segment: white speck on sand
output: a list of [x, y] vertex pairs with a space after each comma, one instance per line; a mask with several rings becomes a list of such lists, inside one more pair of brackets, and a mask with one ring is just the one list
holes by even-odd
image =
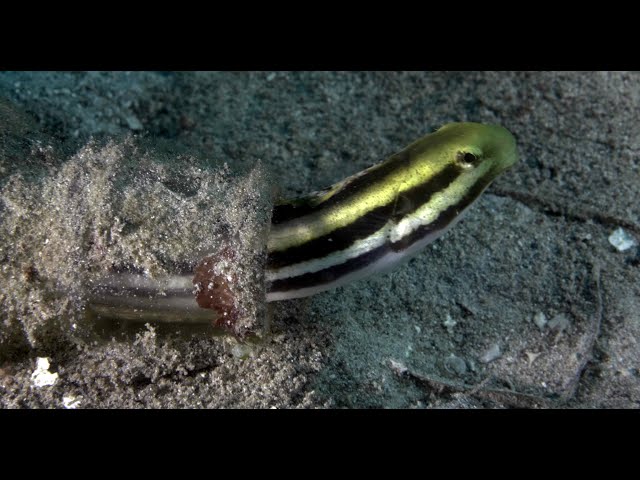
[[549, 321], [548, 326], [553, 330], [560, 332], [567, 330], [571, 325], [570, 320], [563, 314], [558, 314]]
[[397, 374], [401, 376], [402, 375], [408, 371], [407, 367], [402, 363], [394, 360], [395, 359], [390, 359], [390, 364], [393, 371]]
[[489, 349], [485, 351], [479, 360], [483, 363], [489, 363], [499, 358], [502, 354], [499, 344], [495, 343]]
[[64, 408], [69, 409], [75, 409], [79, 407], [81, 402], [82, 397], [78, 398], [72, 395], [67, 395], [69, 396], [63, 396], [63, 404]]
[[32, 383], [39, 388], [45, 386], [51, 386], [55, 384], [58, 378], [58, 373], [52, 373], [48, 371], [50, 366], [49, 359], [45, 357], [37, 357], [37, 363], [36, 368], [31, 376]]
[[544, 313], [543, 312], [539, 312], [534, 315], [533, 320], [534, 324], [541, 330], [547, 325], [547, 319]]
[[447, 370], [458, 375], [464, 375], [467, 371], [467, 366], [465, 360], [452, 354], [450, 354], [445, 360], [444, 365]]
[[622, 228], [619, 228], [614, 231], [611, 234], [608, 238], [610, 244], [616, 248], [619, 252], [625, 251], [637, 245], [638, 243], [634, 237], [632, 236]]
[[143, 129], [143, 125], [140, 121], [135, 115], [131, 114], [131, 115], [126, 116], [125, 120], [126, 120], [128, 126], [131, 130], [138, 131]]
[[453, 329], [454, 326], [458, 324], [457, 323], [456, 321], [452, 319], [451, 315], [448, 313], [447, 313], [445, 321], [444, 320], [443, 324], [449, 331]]

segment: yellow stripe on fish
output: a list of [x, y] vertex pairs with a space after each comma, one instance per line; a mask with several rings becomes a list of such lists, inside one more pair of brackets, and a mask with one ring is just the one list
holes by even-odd
[[451, 123], [416, 141], [397, 154], [320, 192], [277, 204], [274, 209], [268, 245], [267, 282], [267, 300], [272, 301], [311, 295], [392, 267], [411, 256], [446, 231], [497, 176], [517, 161], [516, 142], [510, 132], [500, 126], [475, 123]]

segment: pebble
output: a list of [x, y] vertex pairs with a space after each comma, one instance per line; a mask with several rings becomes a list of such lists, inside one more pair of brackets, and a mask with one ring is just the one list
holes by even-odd
[[125, 119], [127, 123], [128, 126], [131, 130], [138, 131], [143, 129], [143, 125], [137, 117], [133, 115], [127, 115]]
[[451, 372], [460, 375], [464, 375], [467, 370], [467, 366], [465, 361], [461, 358], [452, 354], [446, 358], [445, 363], [445, 368]]
[[527, 351], [525, 353], [527, 357], [528, 363], [529, 368], [535, 360], [541, 355], [540, 353], [536, 353]]
[[69, 409], [75, 409], [80, 406], [81, 400], [82, 397], [78, 398], [72, 395], [67, 395], [69, 396], [63, 396], [63, 404], [64, 408]]
[[39, 388], [45, 386], [51, 386], [55, 384], [58, 378], [58, 373], [52, 373], [48, 371], [50, 364], [49, 359], [45, 357], [38, 357], [37, 360], [36, 368], [31, 376], [31, 380], [34, 385]]
[[609, 243], [616, 248], [619, 252], [625, 251], [637, 245], [638, 243], [635, 238], [623, 229], [619, 228], [614, 231], [611, 234], [608, 238]]
[[404, 364], [393, 359], [389, 359], [392, 370], [397, 374], [402, 375], [408, 371], [408, 369]]
[[231, 349], [231, 353], [235, 358], [240, 359], [245, 359], [251, 356], [254, 350], [252, 346], [248, 344], [242, 344], [238, 343], [233, 345]]
[[567, 330], [570, 326], [570, 320], [563, 314], [558, 314], [551, 319], [548, 323], [549, 328], [556, 331], [561, 332]]
[[533, 320], [534, 324], [542, 331], [547, 324], [547, 319], [544, 313], [540, 312], [539, 312], [534, 315]]
[[502, 354], [499, 344], [496, 343], [489, 348], [480, 358], [480, 362], [485, 363], [489, 363], [499, 358]]
[[451, 315], [448, 313], [447, 313], [445, 321], [444, 320], [443, 325], [449, 330], [451, 330], [457, 323], [456, 321], [452, 319]]

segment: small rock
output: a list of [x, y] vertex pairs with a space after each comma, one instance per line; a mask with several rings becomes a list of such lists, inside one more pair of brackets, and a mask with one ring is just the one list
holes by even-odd
[[570, 327], [570, 320], [563, 314], [558, 314], [551, 319], [548, 323], [549, 328], [558, 332], [562, 332], [566, 330]]
[[577, 236], [578, 240], [584, 241], [588, 241], [592, 239], [592, 237], [591, 233], [579, 233]]
[[143, 129], [143, 125], [140, 121], [135, 115], [131, 114], [132, 115], [127, 115], [125, 119], [126, 121], [128, 126], [131, 130], [138, 131]]
[[233, 345], [231, 349], [231, 353], [235, 358], [242, 359], [246, 359], [250, 357], [253, 353], [254, 349], [251, 345], [238, 343]]
[[49, 359], [45, 357], [37, 357], [37, 363], [36, 368], [31, 376], [31, 380], [35, 387], [51, 386], [55, 384], [58, 378], [58, 373], [52, 373], [48, 371], [50, 366]]
[[623, 229], [622, 228], [618, 228], [608, 237], [609, 243], [616, 248], [619, 252], [625, 251], [637, 245], [638, 243], [635, 238]]
[[63, 396], [63, 404], [64, 408], [69, 409], [75, 409], [80, 406], [81, 400], [82, 397], [78, 398], [72, 395], [67, 395], [69, 396]]
[[456, 321], [452, 319], [451, 315], [448, 313], [447, 313], [445, 321], [444, 320], [443, 325], [448, 329], [446, 330], [450, 330], [457, 325], [457, 322]]
[[451, 372], [460, 375], [464, 375], [467, 370], [467, 366], [465, 361], [461, 358], [452, 354], [446, 358], [445, 363], [445, 368]]
[[502, 354], [500, 347], [497, 343], [489, 348], [479, 359], [481, 363], [489, 363], [499, 358]]
[[525, 353], [527, 357], [528, 363], [529, 368], [535, 360], [541, 355], [540, 353], [536, 353], [527, 351]]
[[544, 313], [540, 312], [537, 312], [533, 317], [533, 321], [536, 326], [542, 331], [547, 324], [547, 319]]
[[401, 375], [405, 374], [408, 370], [408, 369], [403, 363], [390, 359], [389, 361], [392, 369], [395, 373], [401, 376]]

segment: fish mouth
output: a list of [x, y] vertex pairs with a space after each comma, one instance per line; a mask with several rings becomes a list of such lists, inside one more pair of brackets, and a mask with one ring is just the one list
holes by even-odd
[[509, 130], [499, 125], [493, 124], [489, 126], [493, 129], [494, 136], [500, 140], [498, 140], [499, 150], [502, 152], [496, 166], [496, 174], [501, 173], [510, 168], [518, 162], [517, 144], [514, 135]]

